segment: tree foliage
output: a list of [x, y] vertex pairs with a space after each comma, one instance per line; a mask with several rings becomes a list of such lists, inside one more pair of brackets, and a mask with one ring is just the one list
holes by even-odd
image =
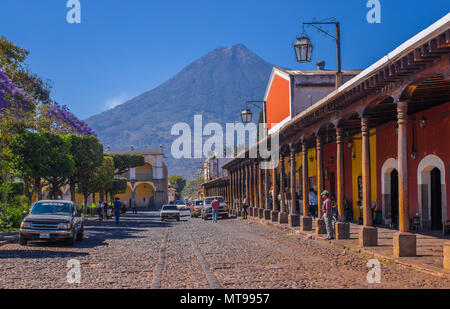
[[111, 154], [110, 156], [113, 158], [116, 171], [116, 175], [121, 175], [125, 173], [131, 168], [133, 168], [145, 165], [145, 161], [144, 156], [140, 155], [124, 154]]
[[185, 197], [197, 198], [198, 197], [198, 193], [201, 191], [204, 180], [203, 178], [197, 178], [197, 179], [190, 181], [185, 187], [182, 192], [182, 196]]
[[91, 182], [95, 172], [96, 168], [103, 164], [103, 147], [96, 137], [83, 135], [70, 135], [71, 145], [70, 151], [74, 159], [75, 165], [74, 173], [71, 176], [70, 182], [71, 186], [72, 199], [74, 199], [75, 188], [75, 184], [78, 184], [84, 197], [84, 204], [86, 205], [88, 196], [91, 192], [90, 188], [92, 183]]
[[177, 175], [170, 175], [168, 179], [170, 184], [176, 189], [176, 191], [178, 194], [182, 192], [186, 184], [186, 179], [181, 176]]
[[12, 161], [14, 169], [24, 178], [31, 178], [34, 182], [34, 189], [39, 195], [42, 187], [41, 179], [47, 180], [52, 186], [52, 194], [54, 195], [65, 180], [71, 176], [74, 172], [75, 164], [70, 150], [71, 146], [69, 136], [57, 134], [25, 132], [14, 136], [11, 143]]

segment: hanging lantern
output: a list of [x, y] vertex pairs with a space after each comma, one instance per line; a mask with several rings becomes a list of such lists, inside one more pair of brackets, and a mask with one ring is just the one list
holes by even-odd
[[241, 115], [242, 122], [246, 124], [251, 122], [252, 120], [252, 114], [251, 110], [246, 108], [247, 109], [242, 110]]
[[311, 43], [311, 40], [305, 35], [306, 36], [299, 37], [294, 44], [294, 48], [296, 56], [297, 62], [302, 63], [311, 62], [312, 56], [313, 47]]

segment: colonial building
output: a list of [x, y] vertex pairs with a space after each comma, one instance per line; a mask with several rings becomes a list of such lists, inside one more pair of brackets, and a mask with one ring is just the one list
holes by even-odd
[[[378, 240], [376, 225], [383, 225], [399, 230], [394, 239], [394, 256], [411, 256], [416, 254], [415, 234], [410, 234], [409, 230], [441, 230], [450, 223], [450, 170], [450, 18], [449, 14], [407, 41], [369, 67], [330, 92], [320, 99], [323, 93], [305, 95], [300, 86], [309, 86], [309, 82], [295, 81], [295, 77], [304, 75], [298, 72], [275, 68], [273, 74], [281, 77], [272, 78], [266, 93], [268, 127], [270, 135], [279, 134], [280, 163], [271, 170], [260, 169], [262, 158], [248, 158], [249, 148], [222, 167], [229, 171], [229, 181], [225, 185], [225, 192], [229, 201], [241, 200], [244, 194], [250, 197], [250, 214], [262, 218], [298, 226], [303, 230], [310, 230], [313, 226], [309, 211], [309, 190], [313, 187], [318, 193], [327, 188], [337, 205], [339, 220], [336, 226], [337, 239], [349, 238], [348, 221], [361, 222], [362, 226], [359, 236], [361, 246], [376, 246]], [[323, 223], [319, 219], [315, 225], [318, 233], [324, 233]], [[267, 141], [270, 146], [270, 136], [249, 149]], [[232, 203], [233, 211], [238, 213], [238, 204]], [[268, 196], [271, 189], [273, 197], [281, 196], [281, 200]], [[319, 206], [319, 218], [323, 214]]]
[[142, 150], [116, 151], [110, 150], [109, 153], [114, 154], [129, 154], [144, 155], [145, 165], [137, 168], [130, 169], [130, 171], [120, 176], [128, 179], [128, 184], [126, 192], [123, 194], [117, 195], [125, 204], [130, 205], [134, 200], [137, 207], [144, 208], [150, 207], [153, 208], [158, 208], [169, 202], [168, 189], [168, 169], [164, 162], [164, 153], [160, 150]]

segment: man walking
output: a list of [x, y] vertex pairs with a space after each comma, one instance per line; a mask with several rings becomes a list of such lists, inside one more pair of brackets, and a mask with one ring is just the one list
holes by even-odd
[[119, 226], [120, 221], [121, 209], [121, 203], [119, 198], [115, 198], [114, 205], [114, 211], [116, 222], [116, 226]]
[[331, 240], [334, 239], [333, 217], [332, 209], [333, 211], [332, 203], [329, 197], [329, 193], [326, 189], [325, 191], [323, 191], [321, 195], [323, 200], [323, 207], [322, 207], [324, 215], [324, 219], [326, 224], [327, 236], [327, 240]]
[[137, 214], [137, 211], [136, 202], [134, 199], [132, 202], [132, 210], [133, 214]]
[[248, 200], [246, 196], [244, 196], [244, 198], [242, 202], [243, 212], [243, 219], [247, 220], [247, 216], [248, 204]]
[[213, 201], [211, 202], [212, 214], [212, 219], [213, 223], [217, 223], [218, 214], [220, 206], [220, 203], [216, 197], [215, 197]]

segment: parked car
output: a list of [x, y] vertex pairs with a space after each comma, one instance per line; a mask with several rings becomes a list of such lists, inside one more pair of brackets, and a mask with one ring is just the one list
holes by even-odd
[[201, 216], [201, 212], [203, 208], [203, 200], [197, 200], [193, 202], [192, 201], [190, 208], [191, 218], [194, 217], [196, 218]]
[[72, 201], [49, 201], [41, 201], [34, 203], [29, 214], [22, 221], [19, 233], [19, 239], [20, 245], [26, 245], [28, 241], [35, 240], [65, 240], [71, 245], [83, 239], [84, 227], [84, 218], [81, 212], [78, 211], [75, 205]]
[[222, 218], [223, 219], [227, 219], [229, 216], [228, 212], [228, 208], [223, 198], [224, 197], [219, 196], [213, 197], [215, 196], [211, 197], [206, 197], [204, 200], [204, 205], [202, 209], [201, 214], [202, 219], [207, 220], [212, 218], [212, 210], [211, 203], [216, 197], [220, 204], [218, 215], [218, 217]]
[[180, 221], [180, 212], [177, 206], [175, 205], [164, 205], [161, 209], [160, 213], [161, 221], [164, 221], [169, 219], [173, 219], [179, 221]]
[[181, 210], [182, 210], [186, 208], [186, 203], [182, 200], [178, 200], [176, 201], [176, 205], [180, 211]]

